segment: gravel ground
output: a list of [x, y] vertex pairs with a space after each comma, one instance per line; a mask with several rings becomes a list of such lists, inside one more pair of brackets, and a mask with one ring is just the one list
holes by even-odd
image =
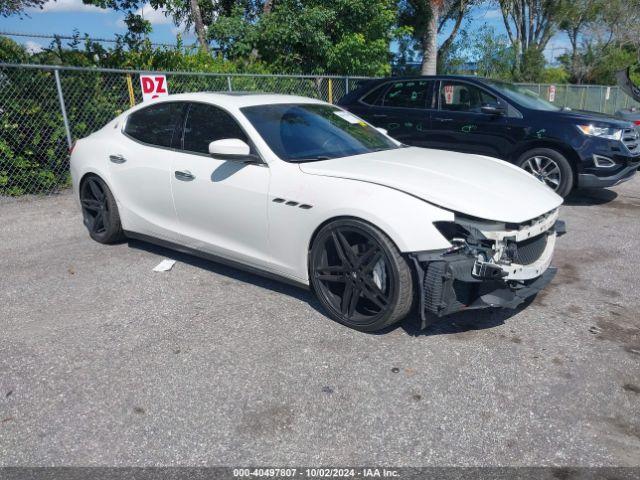
[[[640, 279], [640, 176], [612, 190], [583, 193], [570, 199], [561, 211], [570, 232], [559, 240], [554, 264], [561, 269], [553, 283], [524, 310], [465, 313], [445, 319], [423, 332], [417, 330], [415, 316], [401, 326], [378, 336], [352, 331], [323, 316], [316, 301], [306, 291], [137, 241], [107, 247], [89, 240], [72, 197], [67, 194], [42, 199], [0, 200], [0, 465], [377, 465], [381, 466], [494, 465], [639, 466], [640, 462]], [[151, 271], [165, 257], [179, 260], [170, 272]]]

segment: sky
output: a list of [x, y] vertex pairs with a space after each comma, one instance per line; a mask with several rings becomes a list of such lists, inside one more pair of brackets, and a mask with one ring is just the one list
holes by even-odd
[[[88, 32], [91, 37], [112, 39], [117, 34], [127, 33], [123, 13], [83, 4], [81, 0], [51, 0], [41, 9], [32, 9], [27, 12], [28, 16], [18, 17], [0, 18], [0, 34], [13, 33], [72, 35], [76, 28], [82, 35]], [[177, 34], [181, 33], [186, 45], [195, 43], [195, 36], [192, 31], [184, 31], [184, 27], [178, 27], [160, 11], [153, 10], [148, 5], [142, 8], [142, 15], [152, 23], [153, 31], [150, 36], [151, 42], [171, 44], [175, 43]], [[484, 25], [492, 26], [499, 35], [505, 33], [501, 12], [496, 6], [492, 7], [475, 8], [470, 12], [468, 26], [471, 31], [479, 29]], [[564, 34], [557, 34], [550, 42], [544, 54], [550, 60], [564, 52], [569, 46], [568, 40]], [[12, 36], [14, 40], [24, 44], [32, 51], [37, 51], [48, 45], [51, 39]]]

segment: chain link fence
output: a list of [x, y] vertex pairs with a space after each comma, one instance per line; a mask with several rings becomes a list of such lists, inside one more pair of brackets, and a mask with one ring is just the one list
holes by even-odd
[[538, 94], [545, 99], [549, 100], [553, 97], [553, 103], [562, 107], [568, 107], [575, 110], [584, 110], [612, 114], [620, 110], [632, 107], [640, 108], [640, 104], [627, 95], [617, 86], [589, 85], [579, 85], [565, 84], [561, 85], [541, 84], [519, 84]]
[[[17, 196], [27, 194], [44, 194], [56, 192], [70, 184], [68, 150], [74, 139], [85, 137], [131, 106], [142, 101], [142, 94], [139, 87], [139, 74], [166, 74], [169, 93], [179, 93], [201, 91], [257, 91], [292, 94], [317, 98], [334, 103], [351, 90], [359, 87], [367, 77], [268, 75], [194, 73], [186, 72], [147, 72], [143, 71], [31, 65], [0, 64], [0, 196]], [[557, 85], [555, 89], [555, 103], [560, 106], [611, 113], [636, 104], [617, 87], [564, 85]], [[549, 85], [530, 84], [525, 86], [549, 99]]]
[[180, 93], [202, 91], [256, 91], [303, 95], [335, 103], [350, 90], [358, 87], [367, 77], [300, 76], [274, 75], [224, 74], [178, 72], [147, 72], [143, 71], [4, 64], [0, 63], [0, 196], [12, 196], [54, 193], [70, 185], [69, 168], [69, 148], [74, 139], [82, 138], [99, 129], [114, 117], [143, 100], [138, 78], [140, 74], [166, 74], [169, 93]]

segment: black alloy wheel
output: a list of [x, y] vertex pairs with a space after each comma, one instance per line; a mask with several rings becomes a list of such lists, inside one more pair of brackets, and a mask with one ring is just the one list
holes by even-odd
[[98, 176], [89, 176], [82, 181], [80, 188], [80, 201], [82, 209], [84, 223], [93, 239], [101, 243], [112, 243], [122, 239], [123, 235], [116, 203], [114, 198], [111, 192], [105, 183]]
[[310, 255], [310, 269], [311, 283], [320, 301], [333, 318], [350, 327], [364, 331], [373, 331], [382, 329], [402, 319], [410, 310], [413, 297], [413, 284], [411, 272], [405, 260], [390, 239], [376, 228], [362, 221], [354, 219], [336, 220], [322, 228], [316, 237]]

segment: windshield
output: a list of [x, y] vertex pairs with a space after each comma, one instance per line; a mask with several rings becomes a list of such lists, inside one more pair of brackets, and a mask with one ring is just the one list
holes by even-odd
[[507, 97], [527, 108], [536, 110], [555, 111], [561, 110], [561, 108], [543, 99], [537, 94], [525, 87], [517, 85], [501, 82], [487, 81], [486, 83]]
[[350, 113], [330, 105], [316, 104], [276, 104], [247, 107], [240, 109], [271, 149], [281, 159], [291, 162], [300, 162], [331, 159], [397, 148], [400, 146], [392, 140]]

